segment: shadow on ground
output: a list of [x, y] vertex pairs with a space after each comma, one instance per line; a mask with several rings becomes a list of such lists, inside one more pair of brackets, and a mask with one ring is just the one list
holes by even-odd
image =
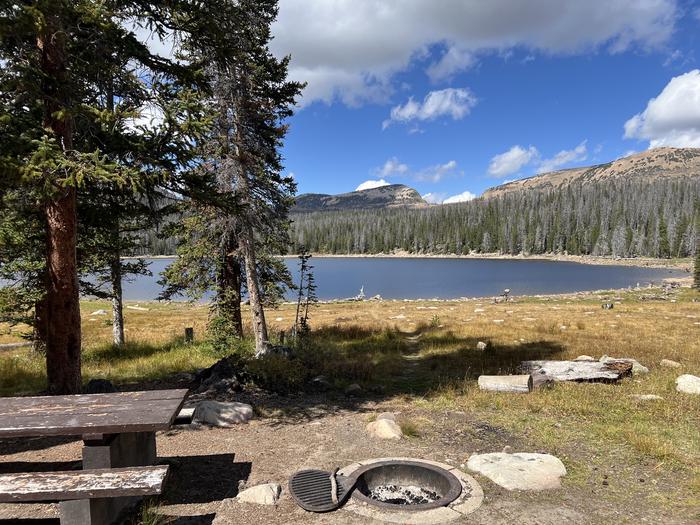
[[169, 464], [171, 468], [166, 492], [163, 499], [166, 503], [175, 504], [210, 503], [237, 496], [239, 483], [247, 480], [250, 475], [252, 467], [251, 462], [235, 462], [235, 454], [214, 454], [212, 455], [167, 457], [160, 460], [164, 463]]
[[[442, 389], [462, 386], [477, 379], [479, 375], [514, 374], [522, 361], [541, 359], [554, 359], [566, 350], [564, 346], [545, 340], [508, 345], [496, 344], [480, 336], [463, 337], [424, 325], [409, 333], [395, 329], [373, 330], [357, 326], [327, 327], [314, 332], [304, 347], [290, 359], [274, 356], [268, 363], [256, 364], [262, 375], [262, 388], [250, 388], [238, 393], [220, 393], [216, 399], [241, 401], [253, 404], [259, 415], [271, 426], [308, 422], [344, 410], [350, 410], [360, 413], [373, 411], [365, 403], [404, 395], [428, 397]], [[354, 383], [360, 384], [362, 390], [353, 397], [345, 393], [347, 386]], [[315, 388], [313, 378], [322, 377], [327, 383], [323, 392]], [[476, 350], [478, 341], [489, 343], [485, 351]]]

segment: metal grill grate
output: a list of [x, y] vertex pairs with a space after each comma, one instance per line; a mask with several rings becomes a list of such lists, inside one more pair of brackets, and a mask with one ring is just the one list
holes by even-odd
[[330, 479], [331, 473], [319, 470], [304, 470], [296, 473], [289, 479], [289, 487], [290, 493], [297, 504], [307, 511], [318, 512], [326, 512], [338, 509], [345, 501], [349, 495], [352, 488], [349, 484], [349, 479], [341, 475], [336, 475], [337, 487], [337, 496], [338, 502], [334, 503], [331, 495], [332, 485]]

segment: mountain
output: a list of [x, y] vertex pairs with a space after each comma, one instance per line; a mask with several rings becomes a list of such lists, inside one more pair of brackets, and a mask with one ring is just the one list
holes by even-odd
[[525, 190], [551, 190], [562, 189], [575, 182], [584, 184], [614, 180], [649, 182], [665, 179], [696, 177], [700, 176], [700, 148], [670, 148], [666, 147], [653, 149], [616, 160], [608, 163], [587, 167], [576, 168], [550, 172], [511, 182], [489, 189], [482, 196], [487, 199]]
[[297, 196], [295, 205], [291, 213], [308, 213], [322, 211], [335, 211], [394, 208], [401, 207], [423, 207], [428, 206], [417, 191], [407, 186], [398, 184], [334, 195], [320, 194], [304, 194]]
[[700, 250], [700, 149], [659, 148], [601, 165], [557, 171], [510, 183], [488, 190], [482, 198], [456, 204], [366, 209], [359, 205], [326, 213], [306, 213], [295, 216], [292, 227], [290, 253], [298, 253], [301, 247], [317, 253], [354, 254], [401, 253], [424, 254], [471, 254], [475, 253], [532, 254], [555, 253], [623, 257], [687, 257]]

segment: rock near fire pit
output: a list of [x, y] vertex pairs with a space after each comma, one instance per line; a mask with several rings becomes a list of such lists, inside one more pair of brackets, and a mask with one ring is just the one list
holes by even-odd
[[382, 418], [368, 424], [366, 428], [367, 432], [372, 436], [380, 439], [399, 440], [403, 438], [403, 433], [399, 425], [392, 419]]
[[468, 468], [485, 476], [498, 485], [509, 490], [543, 490], [561, 488], [560, 477], [566, 475], [566, 469], [562, 462], [554, 456], [548, 454], [528, 453], [493, 453], [489, 454], [472, 455], [467, 462]]

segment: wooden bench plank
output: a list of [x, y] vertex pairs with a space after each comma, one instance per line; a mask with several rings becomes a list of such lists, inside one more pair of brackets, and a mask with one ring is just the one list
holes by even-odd
[[16, 502], [57, 501], [84, 500], [88, 499], [156, 495], [161, 493], [168, 470], [168, 466], [149, 466], [112, 469], [86, 470], [12, 474], [0, 475], [0, 503]]

